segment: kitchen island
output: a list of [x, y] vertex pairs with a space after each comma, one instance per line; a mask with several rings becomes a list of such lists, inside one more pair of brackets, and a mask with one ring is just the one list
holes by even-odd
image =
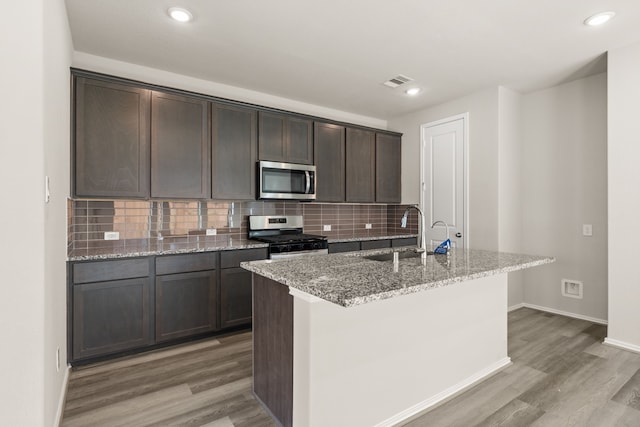
[[372, 256], [390, 251], [379, 250], [354, 253], [249, 262], [240, 265], [253, 273], [254, 394], [283, 426], [391, 426], [437, 403], [492, 374], [511, 363], [507, 353], [507, 273], [552, 262], [554, 258], [471, 250], [453, 250], [450, 255], [431, 255], [423, 262], [420, 257], [400, 258], [399, 262], [381, 261]]

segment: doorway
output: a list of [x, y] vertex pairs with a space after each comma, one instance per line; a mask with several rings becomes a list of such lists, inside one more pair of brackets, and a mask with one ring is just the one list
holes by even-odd
[[453, 247], [462, 248], [469, 247], [468, 220], [468, 112], [444, 119], [421, 125], [420, 167], [421, 177], [420, 205], [426, 217], [428, 242], [435, 245], [439, 244], [447, 238], [446, 227], [442, 224], [436, 224], [433, 229], [428, 229], [435, 221], [444, 221], [449, 227], [449, 236]]

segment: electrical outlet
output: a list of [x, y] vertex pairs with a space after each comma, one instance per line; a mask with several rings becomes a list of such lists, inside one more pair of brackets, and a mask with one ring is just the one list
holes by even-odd
[[206, 229], [206, 235], [209, 236], [213, 236], [217, 235], [217, 229]]
[[323, 225], [323, 231], [331, 231], [331, 225]]
[[365, 229], [370, 229], [372, 228], [372, 224], [368, 223], [365, 224]]
[[587, 236], [589, 237], [593, 235], [592, 224], [583, 224], [583, 236]]
[[581, 281], [575, 280], [561, 279], [561, 292], [563, 296], [572, 298], [581, 299], [583, 298], [583, 284]]
[[115, 231], [110, 231], [112, 232], [105, 232], [104, 235], [104, 240], [119, 240], [119, 232]]

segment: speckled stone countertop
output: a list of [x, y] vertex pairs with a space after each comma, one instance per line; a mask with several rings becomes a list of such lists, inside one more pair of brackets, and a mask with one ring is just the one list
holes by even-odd
[[[555, 258], [477, 250], [452, 250], [450, 255], [431, 255], [427, 257], [426, 264], [422, 264], [420, 257], [400, 259], [396, 272], [392, 261], [381, 261], [369, 260], [364, 256], [391, 252], [391, 249], [384, 249], [318, 256], [299, 257], [280, 260], [270, 260], [246, 262], [241, 263], [241, 267], [295, 289], [345, 307], [352, 307], [370, 302], [441, 287], [464, 281], [528, 268], [554, 262]], [[401, 251], [412, 250], [404, 247]]]
[[126, 258], [144, 256], [177, 254], [241, 249], [260, 248], [267, 248], [268, 244], [253, 240], [232, 238], [225, 236], [216, 236], [219, 238], [214, 239], [210, 238], [187, 242], [166, 242], [160, 241], [156, 243], [145, 245], [126, 245], [116, 248], [104, 248], [78, 249], [71, 251], [67, 258], [68, 261], [100, 260]]
[[[143, 244], [139, 242], [133, 244], [125, 243], [121, 241], [122, 245], [110, 248], [73, 249], [67, 256], [67, 261], [76, 261], [99, 260], [126, 258], [145, 256], [162, 255], [229, 250], [269, 247], [267, 243], [259, 242], [254, 240], [234, 238], [224, 235], [195, 238], [193, 240], [163, 241]], [[358, 237], [328, 238], [328, 243], [406, 238], [417, 237], [417, 234], [404, 234], [402, 235], [387, 235]]]

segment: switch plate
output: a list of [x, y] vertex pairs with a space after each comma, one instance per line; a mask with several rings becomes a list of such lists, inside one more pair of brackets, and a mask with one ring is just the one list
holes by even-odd
[[370, 229], [372, 228], [372, 224], [368, 223], [366, 224], [365, 225], [365, 229]]
[[119, 240], [119, 232], [115, 231], [111, 231], [113, 232], [105, 232], [104, 235], [104, 240]]
[[589, 237], [593, 235], [593, 233], [592, 224], [583, 224], [583, 236], [587, 236]]
[[206, 235], [209, 236], [213, 236], [217, 235], [217, 229], [206, 229]]
[[323, 225], [323, 231], [331, 231], [331, 225]]

